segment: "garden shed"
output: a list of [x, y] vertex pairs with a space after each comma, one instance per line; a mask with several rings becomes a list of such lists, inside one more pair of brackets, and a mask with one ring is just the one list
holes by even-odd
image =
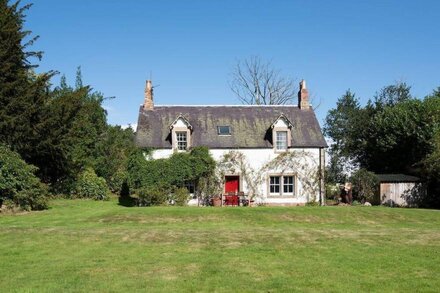
[[422, 183], [418, 177], [402, 174], [377, 174], [379, 182], [379, 196], [381, 204], [393, 206], [417, 206], [417, 203], [424, 193], [424, 187]]

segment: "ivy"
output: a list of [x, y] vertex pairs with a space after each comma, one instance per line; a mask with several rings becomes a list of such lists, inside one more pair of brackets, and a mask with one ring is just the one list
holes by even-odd
[[[214, 160], [209, 153], [208, 147], [195, 147], [188, 153], [175, 153], [166, 159], [147, 159], [143, 151], [139, 150], [133, 153], [129, 158], [128, 171], [128, 183], [129, 187], [132, 192], [141, 188], [147, 188], [160, 187], [161, 189], [170, 190], [174, 187], [182, 187], [187, 181], [194, 181], [197, 185], [204, 178], [210, 177], [213, 173], [216, 165]], [[152, 151], [149, 149], [150, 155]]]

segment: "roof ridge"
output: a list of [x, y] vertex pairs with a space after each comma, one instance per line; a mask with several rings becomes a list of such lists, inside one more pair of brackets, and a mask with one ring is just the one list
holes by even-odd
[[155, 105], [155, 107], [299, 107], [296, 105], [292, 105], [288, 104], [290, 105]]

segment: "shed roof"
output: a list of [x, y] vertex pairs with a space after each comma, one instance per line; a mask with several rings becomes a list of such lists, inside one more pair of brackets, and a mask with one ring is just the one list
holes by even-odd
[[[171, 148], [170, 130], [169, 125], [180, 115], [186, 119], [192, 126], [192, 146], [206, 146], [212, 148], [272, 148], [272, 134], [271, 125], [280, 115], [284, 115], [292, 124], [292, 147], [327, 147], [326, 143], [313, 110], [301, 110], [296, 106], [288, 105], [278, 106], [272, 106], [155, 106], [153, 110], [145, 110], [140, 106], [136, 138], [136, 142], [140, 147]], [[217, 126], [231, 126], [231, 135], [218, 135]]]
[[377, 176], [380, 182], [418, 182], [420, 179], [418, 177], [402, 174], [377, 174]]

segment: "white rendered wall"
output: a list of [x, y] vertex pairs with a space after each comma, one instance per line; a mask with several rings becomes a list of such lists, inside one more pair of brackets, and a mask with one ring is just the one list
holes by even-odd
[[[282, 196], [276, 197], [268, 195], [268, 176], [273, 173], [278, 174], [284, 172], [284, 174], [297, 174], [300, 172], [304, 173], [304, 170], [281, 170], [281, 167], [279, 170], [273, 169], [262, 174], [263, 178], [261, 185], [258, 191], [258, 197], [255, 198], [258, 203], [279, 204], [302, 204], [314, 199], [319, 202], [319, 185], [317, 185], [316, 190], [312, 193], [308, 192], [303, 186], [303, 182], [299, 176], [296, 177], [296, 194], [293, 196]], [[231, 151], [238, 151], [244, 154], [249, 164], [252, 169], [258, 171], [265, 165], [279, 155], [272, 149], [241, 149], [237, 150], [227, 149], [210, 149], [210, 152], [213, 158], [218, 162], [222, 160], [223, 156]], [[317, 174], [319, 169], [319, 148], [307, 148], [303, 149], [289, 149], [290, 152], [296, 152], [300, 161], [305, 163], [301, 167], [309, 169], [315, 174]], [[160, 149], [152, 151], [152, 159], [168, 158], [173, 153], [173, 149]], [[247, 194], [248, 188], [244, 179], [240, 176], [240, 189]], [[236, 173], [227, 175], [240, 175], [238, 169]]]

